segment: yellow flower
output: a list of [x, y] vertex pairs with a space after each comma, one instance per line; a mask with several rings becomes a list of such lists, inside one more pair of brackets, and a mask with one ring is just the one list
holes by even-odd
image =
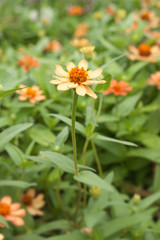
[[83, 60], [81, 60], [78, 65], [78, 67], [75, 66], [74, 63], [70, 62], [67, 64], [67, 68], [68, 72], [64, 71], [62, 67], [60, 65], [56, 65], [56, 67], [55, 74], [59, 76], [52, 76], [56, 79], [50, 81], [51, 84], [58, 85], [57, 88], [57, 90], [61, 91], [65, 91], [69, 89], [74, 88], [75, 89], [77, 94], [81, 96], [83, 96], [86, 94], [90, 96], [95, 99], [97, 98], [96, 94], [94, 93], [88, 85], [98, 84], [102, 84], [106, 82], [105, 80], [97, 81], [96, 81], [92, 79], [96, 78], [101, 75], [102, 71], [101, 67], [95, 70], [91, 70], [87, 71], [88, 67], [88, 65], [87, 61]]

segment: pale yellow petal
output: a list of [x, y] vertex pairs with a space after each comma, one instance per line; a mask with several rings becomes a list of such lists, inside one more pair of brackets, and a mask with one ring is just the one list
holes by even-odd
[[86, 87], [82, 85], [78, 85], [80, 86], [76, 87], [76, 93], [81, 96], [84, 96], [87, 92]]
[[57, 86], [57, 90], [61, 91], [65, 91], [69, 89], [68, 83], [62, 83]]
[[95, 70], [89, 70], [88, 73], [89, 79], [98, 78], [96, 77], [100, 76], [103, 70], [100, 68], [99, 68]]
[[82, 67], [86, 70], [88, 69], [88, 64], [86, 60], [81, 60], [78, 65], [79, 68], [83, 68]]
[[95, 99], [97, 98], [97, 95], [93, 92], [91, 88], [87, 86], [85, 86], [85, 87], [87, 91], [87, 95], [88, 95]]
[[72, 68], [76, 67], [73, 62], [69, 62], [66, 67], [68, 71], [69, 72], [70, 72]]
[[62, 67], [60, 65], [56, 65], [55, 74], [61, 77], [66, 77], [66, 78], [70, 75], [65, 71], [64, 71]]
[[56, 80], [60, 80], [64, 82], [69, 81], [69, 78], [62, 77], [58, 77], [54, 75], [53, 76]]
[[84, 81], [83, 85], [91, 85], [98, 84], [102, 84], [106, 82], [105, 80], [96, 81], [92, 81], [91, 79], [91, 81], [89, 80], [85, 82]]
[[51, 80], [50, 83], [54, 85], [61, 84], [63, 82], [60, 80]]
[[26, 194], [32, 196], [33, 198], [36, 194], [36, 190], [33, 188], [29, 188], [26, 193]]

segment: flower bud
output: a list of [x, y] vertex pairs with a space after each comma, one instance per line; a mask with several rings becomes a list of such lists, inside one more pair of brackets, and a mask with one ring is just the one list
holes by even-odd
[[100, 188], [99, 188], [95, 186], [93, 187], [89, 190], [90, 192], [90, 193], [94, 199], [100, 198], [99, 197], [101, 192]]
[[138, 194], [134, 194], [133, 199], [133, 203], [137, 205], [137, 203], [138, 205], [141, 200], [141, 196]]

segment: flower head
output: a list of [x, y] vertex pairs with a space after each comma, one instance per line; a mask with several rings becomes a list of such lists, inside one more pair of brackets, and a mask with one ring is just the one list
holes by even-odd
[[157, 86], [158, 89], [160, 89], [160, 71], [155, 72], [157, 73], [151, 74], [150, 79], [148, 79], [148, 83], [149, 85], [153, 85]]
[[26, 207], [26, 208], [31, 215], [36, 216], [40, 216], [44, 215], [44, 211], [43, 213], [40, 209], [45, 205], [44, 196], [43, 194], [38, 194], [36, 197], [36, 190], [32, 188], [31, 188], [26, 191], [27, 192], [21, 195], [21, 200]]
[[157, 28], [159, 26], [160, 20], [158, 16], [157, 17], [154, 11], [149, 11], [145, 8], [143, 9], [139, 12], [135, 12], [134, 15], [134, 21], [137, 22], [141, 21], [142, 20], [146, 22], [147, 23], [147, 27], [146, 25], [145, 30], [148, 30], [153, 28]]
[[52, 51], [50, 52], [55, 52], [59, 51], [62, 47], [61, 43], [57, 40], [52, 40], [54, 41], [49, 42], [46, 46], [44, 51], [47, 52]]
[[138, 47], [136, 47], [132, 45], [129, 46], [129, 50], [131, 51], [126, 54], [130, 60], [131, 59], [132, 61], [136, 60], [139, 60], [151, 62], [156, 62], [157, 58], [160, 57], [160, 47], [155, 45], [153, 46], [149, 46], [149, 45], [145, 43], [141, 43]]
[[88, 46], [92, 45], [91, 44], [88, 39], [83, 38], [79, 39], [75, 39], [77, 38], [74, 39], [70, 42], [72, 46], [73, 46], [79, 49], [80, 48]]
[[74, 37], [79, 38], [85, 37], [87, 35], [89, 27], [88, 24], [85, 23], [81, 23], [77, 25], [76, 28], [74, 35]]
[[62, 67], [60, 65], [56, 65], [56, 69], [55, 72], [57, 76], [52, 76], [57, 80], [51, 80], [50, 83], [53, 84], [58, 85], [57, 88], [57, 90], [61, 91], [65, 91], [69, 89], [74, 88], [75, 89], [77, 94], [81, 96], [83, 96], [86, 94], [94, 98], [95, 100], [97, 97], [95, 93], [94, 93], [88, 85], [98, 84], [102, 84], [105, 83], [105, 80], [98, 81], [94, 81], [93, 78], [96, 78], [101, 75], [102, 71], [102, 69], [100, 68], [96, 70], [91, 70], [87, 71], [88, 65], [87, 61], [83, 60], [81, 60], [78, 65], [77, 67], [73, 64], [75, 63], [70, 62], [67, 64], [67, 68], [68, 72], [64, 71]]
[[25, 67], [24, 68], [27, 73], [29, 71], [31, 67], [35, 68], [40, 66], [38, 60], [33, 58], [32, 56], [25, 56], [25, 57], [21, 59], [18, 61], [18, 65], [23, 66], [21, 67]]
[[68, 13], [70, 16], [74, 16], [81, 15], [85, 12], [84, 11], [83, 7], [76, 5], [78, 6], [70, 6], [68, 10]]
[[[23, 226], [24, 224], [24, 220], [21, 218], [23, 217], [27, 214], [26, 213], [24, 209], [20, 209], [20, 203], [13, 203], [12, 205], [12, 200], [10, 196], [4, 196], [0, 201], [0, 214], [6, 221], [10, 221], [13, 224], [17, 226]], [[4, 227], [4, 225], [0, 223], [1, 226]]]
[[24, 88], [20, 90], [15, 91], [17, 92], [16, 93], [20, 94], [19, 99], [20, 101], [24, 101], [28, 100], [32, 103], [34, 104], [35, 103], [38, 101], [41, 101], [45, 99], [46, 98], [43, 94], [43, 92], [44, 91], [40, 90], [39, 86], [35, 86], [29, 87], [26, 86], [21, 84], [20, 86], [19, 84], [19, 88]]
[[91, 236], [92, 236], [92, 229], [86, 228], [88, 227], [84, 227], [79, 230], [83, 233], [86, 233]]
[[126, 96], [127, 94], [127, 92], [132, 91], [133, 88], [129, 86], [129, 84], [127, 82], [123, 81], [118, 82], [117, 80], [113, 79], [112, 78], [110, 86], [107, 90], [103, 92], [103, 95], [107, 95], [111, 93], [112, 93], [116, 96], [121, 95]]

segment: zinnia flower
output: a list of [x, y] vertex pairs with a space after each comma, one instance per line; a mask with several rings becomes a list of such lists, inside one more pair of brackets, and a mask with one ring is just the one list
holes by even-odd
[[26, 207], [29, 213], [34, 216], [40, 216], [45, 215], [43, 214], [45, 213], [40, 210], [45, 204], [44, 198], [44, 194], [38, 194], [36, 197], [36, 190], [32, 188], [30, 188], [26, 191], [27, 192], [21, 195], [21, 200]]
[[142, 21], [140, 20], [146, 21], [147, 25], [145, 29], [146, 30], [148, 30], [152, 28], [157, 28], [159, 26], [160, 20], [158, 16], [157, 17], [154, 11], [148, 11], [147, 9], [143, 9], [139, 12], [134, 13], [134, 21], [137, 22]]
[[78, 6], [70, 6], [68, 10], [68, 13], [70, 16], [74, 16], [81, 15], [85, 12], [84, 11], [83, 7], [76, 5]]
[[18, 65], [23, 66], [21, 67], [25, 67], [24, 68], [27, 73], [29, 71], [31, 67], [35, 68], [40, 66], [38, 60], [35, 59], [31, 56], [25, 56], [25, 57], [21, 59], [18, 61]]
[[[27, 214], [26, 213], [24, 209], [20, 209], [20, 203], [13, 203], [12, 205], [12, 200], [10, 196], [4, 196], [0, 201], [0, 214], [6, 221], [10, 221], [13, 224], [17, 226], [23, 226], [24, 224], [24, 220], [21, 218], [23, 217]], [[0, 224], [3, 228], [5, 226], [2, 224]]]
[[103, 95], [107, 95], [112, 93], [116, 96], [121, 95], [126, 96], [127, 94], [127, 92], [132, 91], [132, 89], [134, 88], [130, 87], [128, 83], [124, 81], [120, 81], [118, 82], [117, 80], [113, 79], [112, 78], [110, 86], [107, 90], [103, 92]]
[[159, 90], [160, 88], [160, 71], [155, 72], [157, 73], [151, 74], [150, 79], [148, 79], [148, 84], [151, 85], [156, 85]]
[[49, 42], [46, 46], [44, 51], [49, 52], [49, 51], [54, 52], [55, 52], [59, 51], [62, 47], [61, 43], [57, 40], [52, 40], [54, 41]]
[[34, 104], [35, 103], [38, 101], [41, 101], [47, 98], [43, 95], [43, 91], [41, 90], [40, 90], [39, 86], [32, 86], [31, 88], [21, 84], [20, 86], [19, 84], [19, 88], [24, 88], [20, 90], [18, 90], [15, 92], [21, 95], [20, 97], [19, 95], [19, 99], [20, 101], [24, 101], [28, 100], [32, 103]]
[[129, 50], [131, 51], [126, 54], [130, 60], [131, 59], [132, 61], [136, 60], [139, 60], [151, 62], [156, 62], [157, 58], [160, 57], [160, 47], [155, 45], [156, 46], [149, 46], [148, 44], [144, 43], [141, 44], [137, 47], [136, 47], [132, 45], [129, 46]]
[[88, 65], [87, 61], [83, 60], [81, 60], [78, 65], [78, 67], [75, 66], [74, 63], [70, 62], [67, 64], [67, 68], [68, 72], [64, 71], [62, 67], [60, 65], [56, 65], [56, 67], [55, 74], [59, 76], [52, 76], [57, 80], [53, 80], [49, 82], [52, 84], [53, 84], [57, 85], [58, 83], [57, 90], [62, 91], [69, 90], [67, 89], [75, 88], [77, 94], [81, 96], [83, 96], [86, 94], [94, 98], [95, 100], [97, 97], [95, 93], [94, 93], [88, 85], [98, 84], [102, 84], [105, 83], [105, 80], [98, 81], [94, 81], [93, 78], [96, 78], [101, 75], [102, 71], [101, 67], [96, 70], [91, 70], [87, 71]]
[[74, 37], [79, 38], [85, 37], [87, 35], [89, 27], [88, 24], [85, 23], [81, 23], [77, 25], [76, 28], [74, 35]]
[[80, 48], [88, 46], [92, 45], [91, 44], [88, 39], [83, 38], [81, 39], [75, 39], [77, 38], [74, 39], [70, 42], [72, 46], [73, 46], [79, 49]]

